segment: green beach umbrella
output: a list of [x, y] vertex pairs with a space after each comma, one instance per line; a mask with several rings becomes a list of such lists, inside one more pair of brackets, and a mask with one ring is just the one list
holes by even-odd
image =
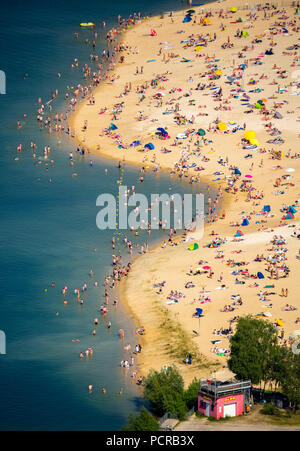
[[201, 136], [205, 136], [206, 134], [205, 130], [201, 128], [199, 129], [198, 130], [198, 134]]
[[188, 10], [187, 12], [188, 14], [192, 14], [196, 12], [195, 10]]

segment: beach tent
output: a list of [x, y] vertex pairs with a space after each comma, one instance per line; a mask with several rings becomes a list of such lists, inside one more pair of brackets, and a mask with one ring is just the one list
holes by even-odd
[[234, 173], [234, 174], [239, 175], [241, 175], [241, 173], [239, 169], [237, 168], [235, 168]]
[[204, 18], [203, 23], [205, 25], [210, 25], [211, 23], [210, 19], [208, 18]]
[[110, 125], [110, 129], [109, 127], [110, 130], [115, 130], [119, 128], [114, 124], [112, 122]]
[[249, 225], [249, 222], [247, 218], [244, 218], [242, 224], [240, 225], [245, 226]]
[[264, 276], [260, 271], [259, 273], [258, 271], [257, 276], [259, 279], [263, 279], [264, 277]]
[[270, 205], [264, 205], [263, 210], [265, 212], [270, 212], [271, 210]]
[[235, 235], [235, 237], [239, 237], [244, 235], [243, 232], [242, 232], [239, 230], [238, 229]]
[[197, 243], [193, 243], [189, 245], [187, 249], [190, 250], [197, 250], [199, 247]]
[[151, 143], [149, 143], [145, 145], [144, 148], [149, 148], [147, 149], [153, 150], [155, 148], [153, 144]]
[[285, 220], [289, 220], [294, 219], [294, 215], [293, 214], [289, 212], [284, 218]]

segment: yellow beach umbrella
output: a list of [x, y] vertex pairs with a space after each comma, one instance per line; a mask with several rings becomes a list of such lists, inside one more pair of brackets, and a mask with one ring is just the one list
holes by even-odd
[[230, 8], [231, 13], [232, 12], [236, 12], [238, 9], [238, 8], [234, 6]]
[[277, 324], [278, 325], [282, 327], [284, 326], [284, 325], [283, 321], [277, 318], [276, 317], [275, 321]]
[[255, 138], [255, 132], [251, 130], [249, 130], [244, 133], [244, 138], [249, 141], [250, 141], [250, 140]]
[[202, 46], [199, 45], [195, 47], [195, 51], [199, 51], [202, 50]]
[[249, 140], [249, 142], [251, 145], [255, 145], [260, 146], [260, 145], [259, 141], [255, 138], [253, 138]]
[[225, 131], [227, 129], [227, 125], [223, 122], [219, 122], [217, 125], [218, 129], [222, 131]]
[[216, 70], [215, 73], [217, 75], [221, 75], [222, 73], [222, 71], [220, 70]]
[[211, 24], [211, 22], [209, 18], [204, 18], [203, 23], [203, 24], [207, 25]]

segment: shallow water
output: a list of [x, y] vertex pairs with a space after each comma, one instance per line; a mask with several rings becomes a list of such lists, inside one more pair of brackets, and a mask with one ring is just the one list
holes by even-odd
[[[125, 328], [126, 340], [134, 344], [136, 339], [134, 322], [120, 304], [116, 311], [111, 307], [107, 318], [101, 319], [96, 338], [92, 337], [93, 319], [100, 316], [98, 308], [104, 300], [103, 277], [110, 272], [112, 231], [99, 231], [96, 226], [96, 197], [103, 192], [117, 194], [120, 173], [115, 164], [99, 158], [93, 158], [95, 164], [91, 168], [88, 159], [75, 158], [75, 168], [70, 168], [67, 154], [75, 148], [67, 137], [50, 136], [38, 130], [35, 119], [38, 96], [47, 101], [55, 89], [63, 93], [66, 85], [82, 81], [80, 72], [69, 69], [75, 56], [80, 64], [88, 61], [90, 49], [72, 37], [80, 22], [105, 20], [108, 28], [114, 23], [119, 12], [123, 17], [140, 9], [143, 14], [154, 14], [181, 6], [181, 1], [126, 2], [116, 1], [112, 4], [91, 0], [85, 3], [73, 0], [64, 4], [59, 0], [31, 1], [14, 1], [2, 6], [0, 22], [0, 60], [7, 77], [7, 94], [0, 96], [1, 149], [0, 156], [0, 193], [2, 212], [0, 227], [0, 284], [1, 288], [0, 311], [0, 330], [5, 331], [7, 339], [7, 355], [0, 355], [0, 429], [47, 429], [116, 430], [121, 428], [130, 413], [136, 412], [141, 403], [139, 390], [128, 375], [121, 370], [119, 364], [124, 357], [118, 334], [119, 327]], [[128, 186], [137, 185], [137, 192], [152, 193], [193, 192], [197, 189], [177, 182], [165, 174], [146, 176], [144, 184], [138, 185], [138, 170], [126, 165], [123, 184]], [[50, 145], [54, 167], [47, 172], [43, 163], [34, 165], [30, 148], [30, 140], [38, 144], [38, 155], [42, 154], [45, 145]], [[81, 287], [85, 281], [89, 284], [84, 306], [80, 307], [72, 295], [72, 289]], [[90, 345], [94, 350], [93, 358], [80, 360], [78, 355]], [[64, 306], [61, 290], [66, 284], [69, 288], [68, 305]], [[63, 100], [59, 95], [54, 108], [63, 111]], [[152, 233], [152, 243], [164, 236], [162, 231]], [[137, 241], [141, 244], [149, 239], [147, 233], [141, 233]], [[17, 155], [16, 148], [19, 143], [23, 144], [23, 151]], [[111, 320], [112, 328], [109, 332], [105, 325], [107, 319]], [[93, 384], [95, 388], [92, 394], [88, 393], [88, 384]], [[22, 130], [16, 128], [16, 120], [22, 120]], [[95, 272], [93, 279], [88, 278], [91, 267]], [[102, 395], [101, 386], [107, 387], [107, 395]], [[100, 283], [98, 289], [92, 285], [96, 280]], [[121, 386], [124, 390], [123, 397], [118, 395]], [[28, 114], [27, 120], [22, 119], [23, 112]], [[71, 177], [75, 169], [79, 177]], [[58, 79], [57, 72], [62, 72], [62, 79]], [[99, 38], [99, 47], [105, 44]], [[55, 282], [56, 288], [51, 288], [51, 282]], [[30, 75], [24, 80], [24, 73]], [[71, 342], [79, 338], [79, 343]]]

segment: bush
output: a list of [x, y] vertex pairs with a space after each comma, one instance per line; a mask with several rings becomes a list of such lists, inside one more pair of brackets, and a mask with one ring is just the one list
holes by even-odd
[[194, 379], [190, 384], [184, 394], [184, 399], [186, 403], [188, 409], [192, 409], [191, 408], [196, 406], [197, 404], [198, 398], [199, 384], [199, 380], [195, 378]]
[[139, 414], [135, 415], [130, 415], [128, 420], [128, 424], [123, 427], [122, 430], [125, 431], [159, 431], [160, 429], [159, 423], [157, 421], [145, 407], [142, 407], [141, 411]]
[[281, 414], [281, 412], [279, 410], [274, 404], [270, 403], [266, 403], [261, 410], [261, 413], [265, 415], [270, 415], [275, 416], [273, 415], [280, 416]]
[[176, 367], [172, 366], [165, 370], [157, 371], [151, 371], [145, 381], [145, 398], [150, 404], [151, 409], [156, 415], [161, 416], [168, 412], [176, 415], [181, 419], [187, 412], [187, 408], [184, 399], [184, 384], [182, 376], [179, 373]]

